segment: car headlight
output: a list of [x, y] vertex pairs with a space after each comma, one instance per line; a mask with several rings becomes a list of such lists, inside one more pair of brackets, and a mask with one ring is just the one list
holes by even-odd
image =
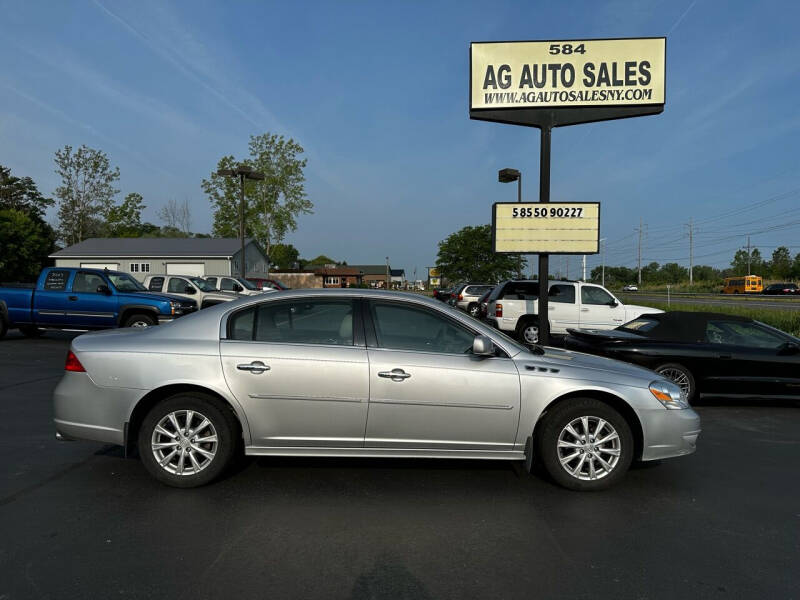
[[649, 387], [651, 394], [668, 409], [685, 409], [689, 407], [688, 401], [684, 396], [680, 388], [676, 384], [663, 380], [652, 382]]

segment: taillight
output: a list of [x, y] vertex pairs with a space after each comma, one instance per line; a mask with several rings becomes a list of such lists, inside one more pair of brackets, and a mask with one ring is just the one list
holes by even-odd
[[65, 369], [66, 371], [77, 372], [85, 372], [85, 369], [76, 356], [72, 351], [69, 351], [66, 358]]
[[495, 314], [496, 317], [502, 317], [503, 315], [503, 305], [500, 303], [496, 303]]
[[458, 301], [463, 301], [463, 296], [464, 295], [460, 294], [458, 296]]

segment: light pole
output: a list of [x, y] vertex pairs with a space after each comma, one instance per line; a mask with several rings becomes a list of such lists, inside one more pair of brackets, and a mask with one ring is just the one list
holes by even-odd
[[235, 169], [221, 169], [216, 172], [220, 176], [230, 177], [239, 176], [240, 180], [240, 233], [241, 253], [239, 269], [239, 275], [243, 280], [246, 275], [245, 244], [245, 179], [256, 180], [264, 180], [266, 175], [242, 164]]
[[389, 258], [387, 255], [386, 260], [386, 289], [388, 290], [390, 286], [390, 271], [389, 262]]
[[604, 288], [605, 285], [604, 278], [605, 273], [606, 243], [607, 238], [602, 238], [598, 241], [603, 244], [602, 251], [602, 261], [601, 280], [601, 284]]
[[[498, 181], [502, 183], [509, 183], [514, 181], [518, 181], [518, 202], [521, 203], [522, 197], [522, 174], [519, 170], [511, 168], [505, 168], [498, 171]], [[522, 255], [519, 255], [518, 266], [518, 277], [522, 279]]]

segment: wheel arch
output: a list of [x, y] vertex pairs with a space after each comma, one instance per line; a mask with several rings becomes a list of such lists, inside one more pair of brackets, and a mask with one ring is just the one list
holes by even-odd
[[117, 323], [120, 327], [132, 314], [146, 314], [153, 317], [158, 325], [158, 317], [160, 313], [157, 308], [150, 305], [129, 304], [120, 307], [119, 315], [117, 319]]
[[233, 416], [245, 444], [249, 443], [249, 428], [246, 421], [234, 405], [220, 393], [210, 388], [195, 384], [185, 383], [172, 383], [167, 385], [151, 390], [136, 403], [128, 420], [125, 424], [124, 435], [124, 447], [126, 456], [130, 455], [136, 444], [140, 427], [146, 415], [151, 409], [162, 401], [179, 393], [199, 392], [212, 398], [219, 407], [230, 412]]
[[606, 404], [621, 414], [628, 424], [634, 439], [634, 459], [639, 460], [642, 456], [644, 444], [644, 435], [642, 423], [633, 408], [623, 398], [611, 393], [599, 390], [575, 390], [553, 399], [541, 412], [533, 429], [532, 438], [536, 440], [548, 413], [556, 406], [575, 398], [593, 398]]

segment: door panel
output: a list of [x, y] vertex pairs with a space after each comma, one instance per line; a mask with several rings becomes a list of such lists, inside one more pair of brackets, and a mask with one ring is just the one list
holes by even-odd
[[70, 293], [66, 296], [65, 311], [65, 323], [69, 326], [94, 328], [95, 327], [111, 327], [117, 324], [118, 308], [118, 300], [114, 293], [106, 294], [96, 292], [98, 285], [105, 285], [110, 287], [107, 281], [96, 273], [79, 272], [75, 274]]
[[549, 319], [552, 333], [565, 334], [567, 328], [571, 327], [575, 328], [580, 326], [579, 308], [575, 296], [575, 284], [555, 284], [550, 286], [548, 293], [548, 307]]
[[365, 441], [366, 447], [473, 450], [512, 450], [519, 417], [520, 397], [519, 374], [512, 360], [506, 357], [480, 357], [470, 354], [475, 332], [438, 310], [406, 302], [372, 301], [366, 313], [369, 361], [370, 404]]
[[[459, 449], [468, 450], [512, 450], [519, 420], [520, 394], [519, 374], [511, 359], [386, 350], [371, 348], [369, 352], [370, 382], [370, 404], [365, 447]], [[378, 374], [400, 368], [410, 377], [398, 381]]]
[[600, 286], [582, 285], [580, 289], [581, 302], [580, 311], [580, 327], [591, 329], [613, 329], [623, 324], [625, 320], [625, 308], [619, 303], [613, 307], [609, 303], [616, 300]]
[[[361, 447], [363, 443], [369, 394], [367, 353], [363, 347], [336, 347], [248, 342], [221, 341], [222, 367], [227, 384], [246, 411], [254, 446], [316, 446]], [[270, 368], [261, 373], [239, 370], [238, 365], [248, 365], [258, 361]]]

